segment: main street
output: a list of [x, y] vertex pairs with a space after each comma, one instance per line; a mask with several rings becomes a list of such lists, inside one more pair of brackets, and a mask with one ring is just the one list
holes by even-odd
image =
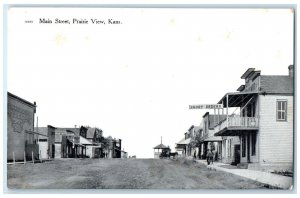
[[250, 189], [265, 188], [264, 185], [248, 179], [218, 171], [208, 170], [206, 166], [189, 160], [179, 159], [180, 160], [158, 159], [72, 159], [57, 159], [48, 162], [32, 164], [32, 163], [12, 165], [8, 165], [8, 179], [7, 183], [9, 188], [26, 189]]

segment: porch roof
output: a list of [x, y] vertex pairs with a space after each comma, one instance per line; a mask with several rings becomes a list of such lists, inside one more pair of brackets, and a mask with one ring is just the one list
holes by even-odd
[[242, 129], [240, 128], [226, 127], [213, 135], [218, 136], [238, 136], [248, 133], [252, 133], [257, 131], [258, 129], [258, 127], [248, 128], [244, 128]]
[[85, 138], [81, 136], [80, 137], [80, 142], [79, 140], [80, 144], [90, 145], [93, 145], [93, 143]]
[[253, 92], [232, 92], [226, 93], [218, 103], [219, 104], [223, 104], [224, 109], [226, 106], [227, 108], [227, 97], [226, 97], [228, 94], [228, 107], [240, 107], [242, 106], [252, 97], [259, 94], [261, 92], [255, 91]]
[[205, 139], [204, 138], [204, 142], [215, 142], [222, 141], [222, 137], [218, 136], [212, 136], [210, 137], [209, 137]]
[[156, 149], [168, 149], [170, 148], [162, 144], [160, 144], [155, 147], [153, 148]]
[[189, 139], [182, 139], [179, 143], [178, 141], [177, 145], [185, 145], [190, 143], [191, 139], [192, 138], [187, 138]]

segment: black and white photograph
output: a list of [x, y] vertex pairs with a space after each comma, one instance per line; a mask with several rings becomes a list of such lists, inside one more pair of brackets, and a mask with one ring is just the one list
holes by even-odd
[[234, 190], [244, 194], [248, 190], [271, 193], [292, 193], [295, 189], [295, 124], [295, 83], [297, 67], [295, 63], [295, 16], [296, 6], [247, 6], [154, 5], [7, 5], [4, 9], [4, 102], [4, 176], [6, 191], [11, 194], [19, 190], [34, 192], [39, 190], [76, 189], [101, 193], [106, 190], [167, 190], [194, 190], [198, 193], [207, 190], [211, 192]]

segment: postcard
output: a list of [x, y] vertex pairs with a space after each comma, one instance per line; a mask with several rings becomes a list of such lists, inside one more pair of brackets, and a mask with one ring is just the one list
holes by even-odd
[[223, 190], [258, 190], [262, 192], [273, 192], [279, 189], [288, 192], [294, 189], [295, 99], [294, 88], [295, 74], [295, 7], [231, 7], [191, 5], [48, 5], [7, 5], [5, 9], [5, 96], [5, 119], [6, 135], [4, 152], [7, 166], [7, 190], [12, 193], [16, 190], [95, 189], [100, 193], [105, 189], [140, 190]]

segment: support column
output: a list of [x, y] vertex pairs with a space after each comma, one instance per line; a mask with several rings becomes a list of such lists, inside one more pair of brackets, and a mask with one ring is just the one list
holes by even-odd
[[220, 122], [220, 109], [218, 107], [218, 123], [217, 124], [221, 123]]
[[226, 96], [226, 107], [227, 121], [227, 128], [228, 126], [228, 120], [229, 122], [228, 113], [228, 93]]

